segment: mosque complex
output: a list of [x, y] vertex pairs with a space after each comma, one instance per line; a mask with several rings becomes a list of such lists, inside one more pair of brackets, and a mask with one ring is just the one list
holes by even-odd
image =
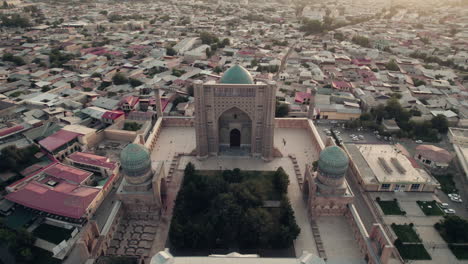
[[[311, 118], [275, 118], [276, 83], [272, 81], [254, 80], [248, 71], [239, 65], [234, 65], [217, 81], [194, 83], [195, 118], [159, 116], [148, 138], [138, 138], [121, 151], [120, 157], [122, 180], [117, 188], [116, 195], [120, 203], [114, 222], [109, 225], [109, 235], [101, 238], [98, 246], [90, 241], [95, 241], [96, 231], [89, 230], [89, 239], [82, 239], [83, 251], [90, 255], [130, 255], [143, 257], [145, 263], [159, 264], [168, 263], [306, 263], [310, 264], [327, 263], [359, 264], [370, 263], [393, 263], [394, 248], [380, 224], [374, 223], [370, 226], [365, 226], [354, 204], [355, 195], [348, 184], [348, 177], [350, 160], [347, 153], [330, 138], [323, 142]], [[197, 170], [221, 170], [238, 168], [249, 171], [273, 171], [282, 167], [289, 176], [288, 196], [301, 232], [294, 242], [295, 258], [272, 258], [235, 253], [202, 257], [185, 257], [173, 256], [166, 242], [176, 196], [183, 179], [183, 170], [190, 161]], [[309, 111], [313, 111], [314, 106], [311, 102]]]

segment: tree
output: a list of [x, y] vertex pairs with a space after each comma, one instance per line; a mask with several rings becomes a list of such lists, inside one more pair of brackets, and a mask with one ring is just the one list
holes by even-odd
[[169, 56], [173, 56], [177, 55], [177, 51], [175, 49], [171, 47], [167, 47], [166, 50], [166, 55]]
[[222, 45], [225, 46], [229, 46], [230, 44], [230, 39], [228, 38], [224, 38], [222, 42]]
[[287, 189], [289, 184], [289, 178], [288, 176], [282, 167], [279, 167], [275, 173], [274, 176], [273, 182], [276, 189], [279, 193], [283, 194], [283, 195], [287, 193]]
[[120, 85], [128, 83], [128, 81], [129, 81], [127, 77], [125, 77], [125, 75], [119, 72], [115, 74], [112, 78], [112, 82], [116, 85]]
[[371, 47], [370, 40], [366, 37], [357, 35], [352, 38], [352, 42], [363, 47], [369, 48]]
[[26, 64], [23, 58], [18, 56], [14, 56], [13, 54], [9, 53], [4, 53], [2, 57], [2, 60], [5, 61], [13, 62], [15, 65], [20, 66], [24, 65]]
[[426, 82], [419, 79], [413, 78], [412, 80], [415, 87], [421, 86], [422, 85], [426, 85]]
[[278, 117], [284, 117], [288, 115], [289, 113], [289, 105], [284, 103], [281, 103], [277, 102], [276, 105], [276, 111], [275, 116]]
[[394, 59], [390, 60], [387, 64], [385, 64], [386, 69], [390, 71], [400, 71], [400, 69], [398, 65]]
[[447, 118], [443, 115], [441, 115], [439, 114], [431, 119], [432, 128], [437, 129], [438, 132], [444, 134], [448, 132], [448, 122]]
[[143, 84], [143, 82], [137, 79], [131, 78], [130, 77], [129, 82], [132, 87], [137, 87]]
[[441, 222], [435, 224], [436, 229], [440, 231], [442, 236], [447, 242], [452, 243], [468, 243], [468, 221], [464, 219], [454, 215], [455, 216], [448, 216], [444, 218]]
[[221, 67], [217, 66], [213, 69], [214, 72], [218, 74], [222, 72], [222, 71]]
[[339, 41], [341, 41], [345, 40], [345, 39], [344, 35], [340, 32], [335, 32], [337, 33], [334, 33], [333, 37]]
[[300, 30], [306, 33], [307, 35], [314, 34], [322, 33], [324, 31], [324, 27], [322, 23], [318, 20], [316, 20], [304, 19], [303, 22], [302, 27], [301, 25]]
[[211, 44], [219, 42], [219, 40], [217, 36], [212, 33], [204, 31], [205, 32], [201, 32], [200, 37], [201, 41], [202, 39], [202, 44], [204, 44], [211, 45]]
[[267, 247], [270, 240], [268, 234], [272, 232], [274, 228], [273, 220], [270, 214], [263, 208], [248, 208], [242, 220], [241, 228], [239, 232], [240, 244], [241, 247], [244, 248]]

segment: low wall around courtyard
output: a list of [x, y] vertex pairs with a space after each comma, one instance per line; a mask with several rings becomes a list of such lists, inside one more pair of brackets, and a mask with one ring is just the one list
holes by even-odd
[[194, 117], [171, 117], [165, 116], [161, 119], [163, 120], [162, 126], [163, 124], [163, 127], [194, 127], [194, 123], [195, 121]]

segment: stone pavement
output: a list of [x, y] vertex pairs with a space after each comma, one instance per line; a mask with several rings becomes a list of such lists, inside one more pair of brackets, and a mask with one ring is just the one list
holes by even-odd
[[183, 153], [189, 153], [193, 151], [196, 147], [195, 142], [195, 129], [192, 127], [163, 127], [158, 138], [155, 146], [151, 154], [151, 158], [152, 162], [164, 161], [164, 166], [166, 175], [168, 174], [171, 161], [173, 157], [176, 152]]
[[107, 251], [107, 255], [143, 256], [150, 256], [150, 250], [153, 244], [157, 229], [159, 220], [159, 215], [154, 215], [154, 217], [142, 218], [138, 218], [132, 215], [133, 216], [127, 216], [121, 221]]
[[346, 260], [345, 263], [359, 263], [364, 264], [365, 262], [358, 246], [355, 240], [353, 232], [346, 219], [344, 216], [323, 216], [317, 218], [316, 222], [319, 228], [325, 251], [327, 255], [327, 259], [341, 260]]

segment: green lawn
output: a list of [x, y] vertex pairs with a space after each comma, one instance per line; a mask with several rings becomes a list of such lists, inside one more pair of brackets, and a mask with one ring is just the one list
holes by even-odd
[[399, 206], [397, 201], [393, 200], [387, 201], [377, 200], [378, 203], [385, 215], [404, 215], [405, 213], [405, 212], [401, 210]]
[[452, 252], [456, 257], [457, 259], [464, 260], [468, 259], [468, 246], [461, 246], [449, 245], [449, 247]]
[[403, 242], [421, 242], [421, 240], [418, 235], [414, 230], [413, 227], [407, 224], [403, 225], [399, 225], [393, 224], [391, 226], [393, 230], [399, 239]]
[[37, 237], [45, 240], [55, 244], [58, 244], [64, 240], [66, 240], [70, 238], [71, 237], [72, 229], [67, 229], [47, 224], [41, 224], [40, 226], [35, 229], [34, 228], [33, 234]]
[[424, 244], [413, 244], [407, 245], [399, 244], [395, 244], [402, 258], [406, 260], [429, 260], [432, 258], [431, 257], [423, 245]]
[[437, 202], [433, 200], [434, 201], [417, 201], [417, 203], [423, 212], [428, 216], [442, 216], [446, 214], [441, 210], [441, 209], [437, 203]]
[[441, 184], [441, 188], [443, 192], [447, 194], [452, 193], [458, 193], [458, 189], [457, 189], [455, 184], [453, 180], [453, 175], [451, 174], [447, 174], [445, 175], [433, 175], [439, 182]]

